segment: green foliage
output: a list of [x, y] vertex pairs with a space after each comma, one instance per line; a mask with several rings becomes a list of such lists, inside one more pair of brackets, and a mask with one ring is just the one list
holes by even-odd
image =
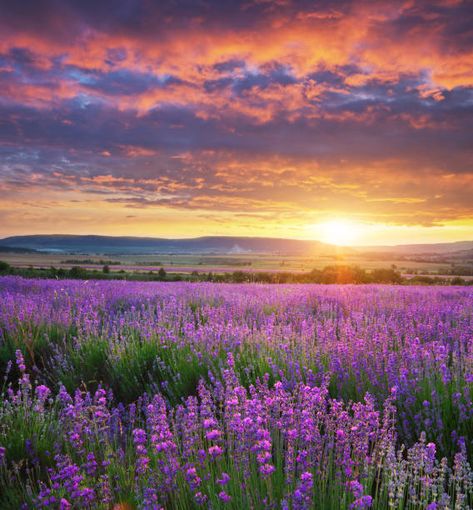
[[65, 358], [66, 362], [64, 367], [60, 365], [58, 368], [51, 367], [55, 371], [55, 383], [62, 382], [69, 392], [73, 392], [78, 387], [86, 387], [91, 390], [95, 390], [101, 383], [110, 383], [110, 375], [109, 360], [110, 344], [105, 340], [91, 337], [84, 340], [77, 346], [71, 345], [67, 348]]
[[7, 262], [3, 261], [0, 260], [0, 273], [4, 273], [8, 272], [11, 268], [9, 264]]
[[384, 268], [376, 269], [371, 272], [371, 278], [373, 282], [378, 283], [387, 283], [398, 284], [402, 282], [402, 278], [400, 273], [393, 268], [388, 269]]
[[[25, 321], [18, 323], [15, 330], [11, 332], [3, 331], [3, 338], [0, 344], [0, 373], [5, 374], [8, 362], [15, 359], [15, 351], [18, 349], [22, 352], [28, 365], [35, 366], [38, 370], [42, 370], [46, 368], [52, 356], [58, 342], [62, 341], [67, 334], [65, 328], [57, 324], [53, 324], [48, 326]], [[14, 365], [9, 375], [11, 379], [15, 380], [18, 374]], [[73, 326], [69, 330], [74, 331]]]
[[315, 269], [308, 272], [298, 272], [238, 271], [220, 273], [192, 271], [191, 273], [168, 273], [164, 268], [160, 268], [158, 272], [150, 271], [146, 272], [121, 270], [111, 272], [109, 264], [104, 264], [102, 271], [75, 266], [68, 270], [61, 268], [26, 268], [10, 267], [0, 273], [16, 275], [28, 278], [68, 278], [81, 279], [147, 281], [206, 281], [220, 283], [256, 283], [279, 284], [307, 283], [322, 284], [368, 284], [372, 283], [414, 285], [473, 285], [473, 279], [468, 280], [452, 276], [431, 276], [419, 275], [408, 278], [403, 277], [395, 267], [375, 269], [368, 271], [357, 266], [337, 265], [329, 265], [321, 270]]
[[79, 278], [77, 279], [86, 278], [87, 276], [87, 270], [79, 266], [74, 266], [70, 268], [68, 276], [71, 278]]
[[155, 340], [143, 341], [136, 337], [122, 346], [113, 356], [113, 361], [110, 365], [111, 369], [111, 383], [114, 393], [120, 401], [131, 402], [135, 400], [145, 392], [149, 394], [160, 392], [173, 404], [179, 403], [183, 398], [195, 393], [199, 380], [207, 375], [210, 365], [201, 362], [188, 346], [182, 347], [171, 344], [164, 345]]
[[29, 491], [26, 485], [26, 479], [29, 487], [36, 486], [40, 480], [48, 481], [48, 469], [54, 465], [54, 452], [61, 444], [60, 426], [56, 410], [53, 405], [45, 412], [43, 406], [33, 396], [33, 389], [29, 383], [23, 381], [15, 403], [2, 397], [0, 404], [0, 443], [6, 450], [6, 457], [4, 461], [6, 465], [15, 466], [14, 470], [8, 474], [0, 465], [0, 508], [20, 508], [22, 502], [28, 497]]

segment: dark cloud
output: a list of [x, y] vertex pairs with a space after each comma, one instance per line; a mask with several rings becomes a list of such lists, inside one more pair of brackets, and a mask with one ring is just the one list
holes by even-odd
[[120, 70], [108, 72], [95, 72], [86, 70], [74, 69], [69, 69], [72, 74], [73, 78], [83, 82], [84, 87], [108, 95], [127, 95], [140, 94], [155, 88], [163, 88], [169, 85], [182, 82], [177, 78], [167, 75], [161, 76], [156, 76], [155, 74], [147, 73], [133, 72], [129, 70]]

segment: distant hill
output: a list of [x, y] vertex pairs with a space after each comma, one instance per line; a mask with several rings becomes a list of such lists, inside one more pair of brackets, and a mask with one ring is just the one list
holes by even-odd
[[415, 255], [450, 254], [458, 252], [463, 252], [473, 250], [473, 241], [461, 241], [457, 242], [424, 244], [412, 244], [389, 246], [367, 246], [357, 247], [357, 251], [365, 253], [390, 253], [398, 255]]
[[31, 253], [37, 253], [37, 250], [12, 246], [6, 246], [0, 245], [0, 254], [3, 253], [20, 253], [24, 254]]
[[233, 254], [258, 253], [310, 255], [315, 254], [329, 254], [352, 251], [348, 248], [341, 248], [315, 241], [294, 240], [275, 238], [253, 237], [228, 237], [222, 236], [193, 238], [189, 239], [174, 239], [139, 237], [120, 237], [89, 235], [32, 235], [10, 237], [0, 240], [0, 247], [15, 247], [43, 252], [58, 253], [105, 254], [157, 254], [161, 253], [198, 254]]
[[466, 255], [473, 250], [473, 241], [430, 244], [414, 244], [391, 246], [367, 246], [352, 248], [335, 246], [317, 241], [259, 237], [213, 236], [184, 239], [174, 239], [143, 237], [122, 237], [91, 235], [27, 235], [25, 236], [16, 236], [0, 239], [0, 252], [11, 251], [109, 255], [128, 254], [164, 254], [168, 253], [185, 254], [258, 254], [304, 255], [308, 256], [319, 255], [352, 254], [357, 253], [366, 254], [419, 255], [448, 255], [456, 253]]

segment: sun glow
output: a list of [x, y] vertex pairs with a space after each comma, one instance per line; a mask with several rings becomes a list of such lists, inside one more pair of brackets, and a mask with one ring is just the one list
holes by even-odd
[[319, 224], [315, 226], [314, 230], [316, 230], [318, 236], [318, 240], [329, 244], [342, 245], [350, 245], [356, 243], [361, 233], [361, 226], [352, 221], [341, 219], [334, 219]]

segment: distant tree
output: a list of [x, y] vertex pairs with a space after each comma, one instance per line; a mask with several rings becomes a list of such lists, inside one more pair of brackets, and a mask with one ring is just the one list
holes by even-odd
[[393, 269], [379, 268], [380, 269], [375, 269], [371, 272], [371, 276], [374, 283], [393, 283], [397, 284], [402, 282], [402, 278], [401, 274], [397, 271]]
[[163, 280], [165, 279], [167, 274], [164, 268], [162, 267], [161, 267], [158, 272], [158, 275], [159, 279]]
[[435, 283], [435, 279], [429, 276], [421, 275], [417, 275], [409, 280], [409, 283], [414, 284], [416, 284], [431, 285]]
[[274, 274], [274, 278], [273, 282], [276, 283], [280, 284], [287, 283], [288, 281], [288, 274], [283, 272], [278, 272]]
[[110, 269], [109, 265], [105, 264], [102, 269], [102, 270], [104, 274], [108, 274], [110, 273]]
[[238, 283], [242, 283], [246, 281], [247, 281], [247, 275], [242, 271], [234, 271], [232, 274], [232, 278], [233, 282]]
[[365, 271], [357, 266], [346, 266], [334, 266], [335, 273], [336, 283], [344, 284], [345, 283], [353, 283], [358, 284], [363, 283], [367, 281], [367, 276]]
[[70, 268], [69, 272], [69, 276], [72, 278], [79, 278], [77, 279], [85, 278], [87, 277], [87, 273], [86, 269], [85, 269], [80, 266], [74, 266]]
[[0, 261], [0, 273], [4, 273], [9, 271], [11, 267], [8, 263], [4, 261]]

